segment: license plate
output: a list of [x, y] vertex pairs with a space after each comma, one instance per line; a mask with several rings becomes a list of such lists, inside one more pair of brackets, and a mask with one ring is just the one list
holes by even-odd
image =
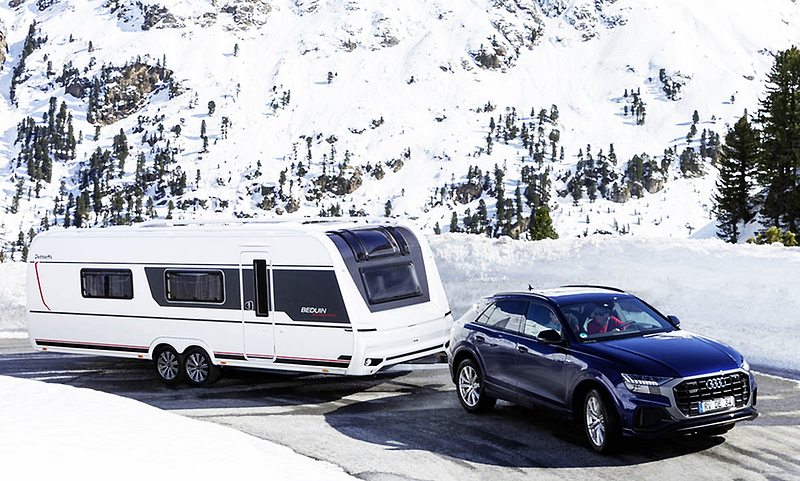
[[735, 400], [733, 396], [728, 397], [720, 398], [699, 402], [699, 413], [704, 413], [732, 407], [736, 406], [735, 405]]

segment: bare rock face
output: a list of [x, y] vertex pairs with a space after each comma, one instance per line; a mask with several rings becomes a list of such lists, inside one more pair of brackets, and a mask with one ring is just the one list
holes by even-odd
[[109, 8], [111, 13], [115, 13], [120, 22], [144, 30], [172, 28], [181, 28], [185, 26], [184, 19], [171, 13], [166, 6], [158, 4], [145, 4], [139, 1], [119, 0], [107, 0], [105, 5]]
[[8, 50], [8, 47], [4, 32], [5, 30], [4, 25], [0, 21], [0, 70], [2, 70]]
[[61, 0], [37, 0], [36, 4], [38, 9], [41, 11], [43, 11], [47, 9], [60, 1]]
[[250, 28], [262, 26], [267, 22], [267, 16], [273, 8], [264, 0], [229, 0], [221, 9], [222, 13], [230, 14], [233, 18], [234, 23], [237, 29], [246, 30]]
[[494, 0], [487, 11], [492, 26], [498, 33], [488, 38], [481, 48], [470, 53], [476, 63], [481, 67], [487, 69], [496, 69], [513, 65], [523, 49], [530, 49], [537, 44], [543, 33], [543, 23], [536, 3], [532, 0]]
[[94, 118], [96, 123], [108, 125], [128, 116], [144, 107], [148, 100], [150, 95], [165, 88], [175, 89], [176, 85], [172, 82], [172, 71], [160, 66], [154, 66], [144, 63], [136, 62], [125, 66], [107, 69], [102, 76], [105, 80], [100, 86], [101, 93], [98, 97], [98, 102], [103, 101], [95, 107]]

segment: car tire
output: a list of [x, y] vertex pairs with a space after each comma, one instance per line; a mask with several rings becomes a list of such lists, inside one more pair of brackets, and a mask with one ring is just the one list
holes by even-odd
[[459, 401], [464, 409], [471, 413], [485, 413], [492, 409], [496, 403], [496, 398], [490, 396], [486, 393], [483, 373], [475, 361], [471, 359], [465, 359], [459, 364], [456, 375], [456, 389]]
[[585, 433], [590, 446], [598, 453], [605, 454], [611, 452], [618, 442], [620, 435], [619, 424], [615, 413], [606, 396], [598, 389], [591, 389], [586, 395], [583, 403], [582, 416]]
[[202, 348], [194, 347], [186, 351], [183, 357], [183, 376], [189, 384], [200, 387], [209, 385], [216, 381], [219, 374], [219, 367], [214, 365], [207, 353]]
[[153, 357], [155, 370], [160, 379], [167, 385], [174, 385], [180, 382], [183, 376], [182, 365], [182, 359], [178, 352], [170, 346], [162, 346], [156, 350]]

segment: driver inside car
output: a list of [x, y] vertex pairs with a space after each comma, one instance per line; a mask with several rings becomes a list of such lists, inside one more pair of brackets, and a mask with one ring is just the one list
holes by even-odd
[[615, 329], [623, 329], [627, 326], [621, 320], [614, 316], [609, 308], [605, 307], [597, 307], [590, 316], [591, 318], [586, 327], [586, 332], [591, 335], [592, 334], [604, 333], [609, 332]]

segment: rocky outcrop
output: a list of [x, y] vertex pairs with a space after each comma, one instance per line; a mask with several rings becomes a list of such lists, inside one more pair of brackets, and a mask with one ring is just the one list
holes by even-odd
[[126, 66], [105, 68], [93, 84], [89, 103], [95, 107], [90, 113], [93, 121], [100, 124], [108, 125], [128, 116], [144, 107], [151, 95], [166, 88], [177, 91], [177, 86], [172, 79], [172, 71], [161, 66], [155, 66], [140, 62], [135, 62]]
[[268, 15], [272, 9], [270, 5], [264, 0], [233, 0], [228, 2], [221, 8], [221, 12], [231, 15], [234, 23], [238, 29], [246, 30], [253, 27], [258, 27], [264, 25], [267, 21]]
[[0, 70], [2, 70], [8, 50], [7, 42], [5, 36], [5, 30], [4, 25], [0, 21]]

